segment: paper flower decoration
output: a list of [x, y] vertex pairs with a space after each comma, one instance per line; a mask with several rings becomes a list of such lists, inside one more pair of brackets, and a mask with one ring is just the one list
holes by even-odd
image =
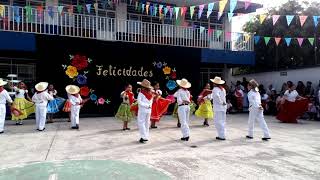
[[171, 75], [170, 75], [172, 79], [176, 79], [176, 72], [174, 71], [172, 71]]
[[96, 101], [97, 100], [97, 96], [95, 94], [91, 94], [90, 97], [90, 98], [92, 101]]
[[169, 75], [171, 72], [171, 68], [167, 66], [164, 68], [163, 67], [163, 71], [165, 75]]
[[162, 63], [160, 62], [159, 61], [156, 65], [157, 68], [160, 69], [163, 67]]
[[169, 80], [166, 85], [169, 90], [174, 90], [177, 86], [176, 82], [172, 80]]
[[86, 97], [89, 95], [90, 89], [86, 86], [84, 86], [80, 88], [80, 95]]
[[105, 99], [103, 98], [99, 98], [98, 100], [98, 104], [103, 105], [105, 103]]
[[88, 58], [85, 56], [75, 55], [72, 60], [71, 63], [71, 65], [75, 67], [80, 71], [88, 67]]
[[171, 103], [175, 103], [176, 100], [174, 96], [173, 95], [169, 95], [165, 98], [171, 101]]
[[73, 78], [77, 76], [78, 76], [78, 72], [76, 67], [72, 66], [68, 66], [66, 71], [65, 72], [67, 76], [68, 74], [69, 78]]
[[87, 84], [87, 77], [83, 75], [79, 75], [78, 74], [77, 79], [78, 84], [83, 85]]

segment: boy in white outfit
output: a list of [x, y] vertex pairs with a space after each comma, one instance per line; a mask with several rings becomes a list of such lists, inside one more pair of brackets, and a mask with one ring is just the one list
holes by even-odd
[[213, 79], [209, 79], [214, 83], [214, 87], [212, 91], [213, 105], [213, 109], [215, 113], [214, 118], [215, 127], [216, 127], [218, 135], [216, 138], [218, 140], [226, 140], [225, 137], [225, 133], [226, 113], [227, 109], [226, 96], [226, 92], [223, 86], [221, 85], [225, 84], [225, 81], [221, 80], [221, 78], [220, 77], [216, 77]]
[[246, 137], [246, 138], [251, 139], [253, 139], [254, 128], [254, 124], [256, 120], [259, 122], [260, 126], [264, 133], [264, 138], [263, 136], [262, 140], [267, 141], [272, 138], [270, 138], [269, 130], [264, 118], [263, 112], [263, 108], [261, 104], [261, 98], [258, 87], [259, 86], [257, 82], [255, 80], [251, 80], [248, 84], [248, 88], [249, 92], [248, 94], [249, 106], [249, 111], [248, 130], [248, 134]]
[[151, 111], [153, 100], [153, 94], [151, 90], [153, 89], [150, 82], [147, 80], [145, 79], [141, 82], [137, 82], [142, 88], [138, 95], [137, 101], [138, 105], [138, 114], [137, 119], [138, 127], [140, 135], [140, 139], [139, 141], [140, 143], [144, 143], [149, 140], [149, 129], [150, 125]]
[[9, 102], [10, 104], [11, 105], [13, 101], [12, 101], [11, 97], [10, 97], [8, 92], [2, 87], [8, 83], [6, 82], [1, 79], [0, 80], [0, 134], [4, 133], [4, 128], [6, 113], [6, 103]]
[[79, 129], [79, 116], [81, 107], [83, 104], [82, 98], [81, 97], [79, 93], [80, 92], [80, 88], [78, 86], [72, 85], [68, 85], [66, 88], [66, 92], [71, 95], [69, 95], [69, 100], [71, 104], [71, 128], [74, 129]]
[[33, 95], [32, 100], [35, 103], [36, 107], [36, 126], [38, 131], [42, 131], [46, 128], [45, 127], [47, 112], [47, 107], [48, 101], [53, 100], [53, 96], [50, 95], [46, 90], [48, 86], [48, 83], [46, 82], [41, 82], [37, 84], [36, 83], [35, 88], [37, 92]]
[[191, 101], [190, 99], [191, 97], [190, 93], [187, 89], [191, 87], [191, 83], [186, 79], [181, 79], [183, 80], [178, 80], [176, 81], [180, 88], [173, 96], [177, 98], [178, 108], [178, 115], [181, 125], [181, 130], [183, 137], [180, 139], [183, 141], [189, 141], [190, 135], [189, 123], [190, 113], [190, 105], [189, 105]]

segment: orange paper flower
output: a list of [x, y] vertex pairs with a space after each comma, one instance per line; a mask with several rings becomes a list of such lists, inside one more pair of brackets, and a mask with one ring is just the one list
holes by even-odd
[[171, 74], [171, 68], [167, 66], [164, 68], [163, 67], [163, 71], [165, 75], [167, 75]]
[[69, 78], [73, 78], [77, 76], [78, 76], [78, 72], [76, 67], [72, 66], [68, 66], [66, 71], [65, 72], [67, 76], [68, 74]]

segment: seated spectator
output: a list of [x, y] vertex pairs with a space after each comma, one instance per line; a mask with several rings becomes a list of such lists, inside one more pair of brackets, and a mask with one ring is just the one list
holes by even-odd
[[314, 93], [314, 88], [312, 86], [312, 82], [308, 81], [307, 84], [307, 85], [305, 89], [305, 94], [307, 98], [309, 98], [313, 97], [315, 92]]
[[266, 109], [266, 114], [273, 115], [275, 116], [277, 113], [277, 104], [278, 96], [275, 90], [273, 90], [272, 89], [271, 94], [268, 98]]
[[311, 98], [309, 103], [308, 105], [308, 109], [307, 113], [309, 118], [309, 120], [316, 120], [317, 116], [317, 109], [315, 103], [315, 99], [313, 98]]
[[303, 82], [302, 81], [298, 81], [298, 82], [296, 89], [297, 93], [298, 91], [299, 96], [304, 97], [305, 95], [305, 86]]

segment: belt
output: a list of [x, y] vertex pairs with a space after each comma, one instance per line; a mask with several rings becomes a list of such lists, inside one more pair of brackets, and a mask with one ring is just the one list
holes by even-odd
[[189, 103], [184, 103], [177, 106], [182, 106], [189, 105]]

